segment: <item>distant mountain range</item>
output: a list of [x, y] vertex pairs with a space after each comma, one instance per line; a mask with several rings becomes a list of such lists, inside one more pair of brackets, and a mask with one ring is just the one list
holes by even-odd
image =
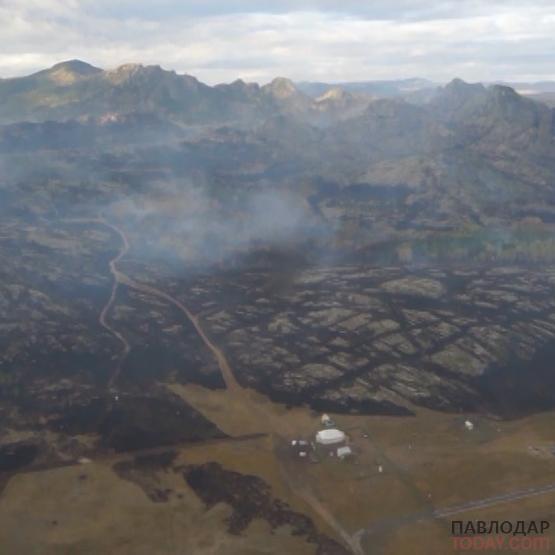
[[304, 94], [289, 79], [277, 78], [266, 86], [240, 81], [211, 87], [200, 82], [194, 77], [164, 70], [158, 66], [124, 65], [114, 70], [104, 71], [83, 62], [75, 60], [58, 64], [51, 68], [26, 77], [0, 80], [0, 123], [11, 123], [25, 120], [35, 122], [50, 120], [64, 121], [87, 117], [107, 117], [111, 114], [154, 113], [185, 124], [234, 122], [248, 124], [275, 113], [306, 114], [317, 120], [323, 108], [333, 110], [337, 107], [348, 110], [350, 105], [361, 106], [370, 100], [355, 99], [346, 92], [340, 96], [328, 95], [319, 102]]
[[[157, 66], [129, 64], [105, 71], [77, 59], [57, 64], [53, 67], [25, 77], [0, 80], [0, 123], [12, 123], [22, 121], [39, 122], [49, 120], [62, 121], [86, 117], [100, 117], [115, 114], [156, 112], [161, 115], [186, 124], [231, 122], [249, 124], [276, 113], [292, 114], [305, 117], [314, 124], [326, 124], [332, 119], [350, 117], [364, 110], [372, 100], [383, 98], [399, 98], [415, 104], [427, 103], [440, 93], [441, 85], [424, 79], [411, 79], [341, 83], [303, 82], [296, 83], [284, 78], [277, 78], [265, 86], [238, 80], [230, 84], [209, 86], [188, 75], [180, 75]], [[555, 82], [503, 84], [514, 88], [526, 95], [551, 102], [555, 93]]]
[[351, 82], [346, 82], [333, 84], [320, 82], [301, 82], [297, 83], [297, 87], [306, 94], [313, 97], [317, 97], [323, 95], [331, 88], [338, 88], [351, 93], [368, 94], [377, 97], [400, 97], [409, 96], [420, 91], [435, 90], [441, 85], [425, 79], [415, 78], [410, 79]]
[[[361, 250], [380, 242], [426, 241], [439, 233], [464, 234], [470, 227], [483, 230], [511, 227], [532, 221], [543, 227], [540, 234], [551, 233], [549, 226], [555, 221], [555, 111], [546, 104], [522, 95], [505, 84], [469, 84], [457, 78], [443, 87], [421, 79], [328, 85], [324, 83], [297, 83], [278, 77], [265, 86], [241, 81], [211, 87], [188, 75], [179, 75], [156, 66], [126, 65], [107, 72], [80, 61], [68, 61], [26, 77], [0, 80], [0, 152], [9, 157], [2, 163], [16, 175], [21, 175], [20, 153], [47, 153], [48, 173], [55, 163], [62, 180], [71, 162], [75, 174], [90, 164], [105, 177], [119, 164], [117, 179], [147, 179], [152, 174], [141, 172], [131, 165], [157, 167], [161, 173], [205, 185], [220, 200], [232, 190], [238, 199], [239, 191], [265, 189], [293, 191], [332, 235], [342, 239], [334, 244]], [[497, 239], [484, 256], [512, 257], [518, 250]], [[549, 84], [525, 85], [525, 91], [549, 95]], [[465, 257], [471, 251], [445, 248], [443, 255]], [[543, 253], [552, 248], [550, 235], [541, 237]]]

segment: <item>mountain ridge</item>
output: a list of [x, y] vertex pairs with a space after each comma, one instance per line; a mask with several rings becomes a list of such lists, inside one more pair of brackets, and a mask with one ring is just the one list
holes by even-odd
[[262, 86], [239, 79], [229, 84], [207, 85], [191, 75], [164, 69], [160, 65], [124, 64], [112, 69], [105, 70], [79, 60], [68, 60], [27, 76], [0, 80], [0, 123], [14, 123], [20, 121], [70, 120], [88, 116], [98, 117], [111, 112], [124, 113], [153, 111], [184, 124], [230, 122], [242, 122], [248, 125], [277, 113], [290, 113], [318, 125], [327, 125], [332, 121], [361, 114], [370, 103], [380, 98], [397, 98], [418, 105], [427, 105], [444, 96], [441, 91], [451, 91], [451, 102], [455, 102], [455, 90], [467, 89], [483, 95], [489, 88], [507, 85], [468, 84], [457, 78], [443, 87], [420, 78], [398, 80], [336, 84], [315, 83], [313, 88], [309, 82], [297, 83], [284, 77], [278, 77]]
[[[507, 222], [528, 217], [550, 221], [552, 204], [555, 208], [555, 110], [521, 95], [506, 85], [469, 84], [458, 78], [439, 88], [425, 102], [414, 102], [402, 97], [375, 97], [335, 87], [312, 99], [287, 78], [277, 78], [264, 86], [239, 80], [209, 87], [191, 75], [180, 75], [157, 66], [130, 64], [106, 71], [73, 60], [21, 80], [0, 83], [0, 151], [16, 153], [77, 150], [118, 148], [131, 151], [140, 148], [157, 152], [159, 157], [171, 156], [181, 171], [199, 171], [218, 181], [225, 174], [233, 182], [241, 174], [256, 182], [291, 187], [291, 182], [313, 191], [332, 182], [330, 206], [319, 210], [347, 220], [355, 217], [361, 230], [383, 227], [375, 236], [403, 235], [407, 229], [449, 229], [497, 221]], [[58, 84], [48, 77], [62, 70], [75, 76]], [[344, 189], [353, 194], [378, 195], [363, 202], [345, 196]], [[398, 198], [397, 213], [390, 215], [391, 198]], [[385, 203], [384, 215], [377, 209]]]

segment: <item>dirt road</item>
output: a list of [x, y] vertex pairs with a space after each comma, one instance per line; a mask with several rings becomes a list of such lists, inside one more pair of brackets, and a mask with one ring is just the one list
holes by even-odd
[[[114, 278], [110, 297], [100, 313], [99, 322], [102, 326], [119, 340], [123, 347], [122, 352], [119, 357], [118, 363], [111, 375], [108, 385], [111, 388], [115, 383], [119, 376], [123, 362], [131, 349], [130, 345], [124, 336], [108, 322], [108, 315], [116, 299], [119, 282], [117, 275], [117, 270], [116, 265], [127, 253], [129, 249], [129, 244], [125, 235], [121, 235], [123, 243], [121, 248], [116, 257], [111, 260], [109, 264], [110, 272]], [[99, 222], [106, 223], [100, 219]]]

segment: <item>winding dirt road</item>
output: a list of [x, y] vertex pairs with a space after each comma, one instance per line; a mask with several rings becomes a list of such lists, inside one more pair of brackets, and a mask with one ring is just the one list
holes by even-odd
[[[99, 317], [99, 322], [102, 326], [119, 340], [123, 347], [122, 353], [120, 354], [118, 363], [109, 380], [108, 387], [112, 388], [120, 374], [123, 362], [129, 353], [131, 349], [130, 345], [125, 337], [108, 322], [108, 315], [115, 302], [119, 283], [116, 265], [127, 253], [130, 247], [129, 242], [123, 233], [121, 236], [123, 243], [119, 252], [115, 258], [110, 261], [109, 265], [110, 271], [114, 278], [110, 298], [102, 310]], [[100, 223], [108, 224], [102, 220], [97, 220]]]
[[[210, 339], [202, 327], [197, 316], [196, 316], [180, 301], [167, 293], [148, 285], [139, 283], [117, 269], [116, 265], [128, 251], [130, 247], [129, 242], [124, 232], [117, 226], [99, 218], [96, 222], [102, 224], [118, 234], [122, 241], [123, 245], [118, 256], [113, 259], [110, 263], [110, 271], [114, 277], [114, 284], [112, 290], [112, 295], [108, 303], [104, 308], [101, 314], [100, 320], [105, 322], [105, 317], [116, 297], [118, 285], [121, 284], [138, 291], [163, 299], [177, 307], [187, 318], [192, 324], [206, 346], [212, 353], [216, 359], [226, 386], [227, 390], [234, 390], [241, 389], [226, 358], [222, 352]], [[124, 341], [128, 352], [129, 352], [129, 345], [121, 335], [111, 327], [104, 324], [102, 325]]]

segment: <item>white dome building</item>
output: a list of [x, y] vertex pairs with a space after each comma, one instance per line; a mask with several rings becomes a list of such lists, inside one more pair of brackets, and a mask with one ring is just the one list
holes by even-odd
[[331, 445], [344, 442], [346, 439], [345, 433], [339, 430], [335, 429], [325, 429], [317, 432], [316, 437], [316, 442], [323, 445]]

